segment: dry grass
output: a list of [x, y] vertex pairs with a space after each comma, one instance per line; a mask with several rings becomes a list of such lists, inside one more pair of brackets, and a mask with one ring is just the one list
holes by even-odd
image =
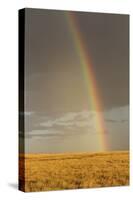
[[[123, 152], [122, 151], [118, 152], [98, 153], [91, 153], [93, 154], [88, 153], [68, 154], [32, 154], [20, 155], [20, 189], [27, 192], [34, 191], [56, 190], [63, 189], [88, 188], [95, 187], [118, 186], [129, 185], [129, 153], [126, 151]], [[25, 176], [25, 182], [23, 181]], [[22, 172], [25, 171], [25, 174]]]

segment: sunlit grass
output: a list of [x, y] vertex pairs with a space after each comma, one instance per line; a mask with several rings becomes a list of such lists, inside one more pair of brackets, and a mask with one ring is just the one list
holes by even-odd
[[[32, 154], [20, 155], [20, 189], [27, 192], [34, 191], [56, 190], [63, 189], [89, 188], [94, 187], [119, 186], [125, 185], [129, 185], [129, 153], [126, 151], [122, 151], [118, 152], [98, 153], [91, 153], [93, 154], [88, 153], [68, 154]], [[23, 175], [23, 170], [25, 166], [25, 177], [26, 180], [24, 184]], [[21, 163], [23, 160], [23, 156], [25, 159], [25, 165]]]

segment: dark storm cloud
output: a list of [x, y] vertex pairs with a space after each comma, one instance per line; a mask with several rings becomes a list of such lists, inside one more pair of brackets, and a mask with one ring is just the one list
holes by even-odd
[[128, 103], [129, 88], [129, 71], [128, 67], [129, 63], [129, 27], [128, 16], [124, 15], [106, 14], [92, 14], [88, 15], [87, 13], [85, 14], [81, 14], [77, 16], [78, 20], [79, 29], [82, 30], [82, 36], [89, 53], [91, 55], [93, 67], [95, 72], [98, 85], [102, 96], [102, 100], [105, 108], [108, 108], [116, 106], [122, 106]]
[[[100, 134], [96, 123], [98, 114], [96, 109], [92, 104], [91, 99], [83, 72], [83, 67], [80, 61], [79, 53], [81, 53], [74, 43], [74, 36], [67, 18], [68, 12], [36, 9], [26, 9], [25, 28], [25, 114], [25, 126], [26, 152], [61, 152], [70, 150], [75, 151], [95, 151], [99, 150], [99, 143], [97, 135]], [[99, 114], [103, 114], [106, 127], [108, 131], [110, 146], [110, 150], [128, 149], [128, 142], [129, 100], [129, 27], [129, 15], [119, 15], [79, 12], [71, 12], [74, 18], [76, 29], [79, 35], [86, 54], [86, 58], [90, 58], [91, 60], [94, 78], [96, 81], [96, 86], [101, 98], [96, 100], [104, 106]], [[20, 133], [21, 139], [24, 133]], [[23, 117], [23, 112], [19, 114]], [[28, 146], [30, 142], [30, 147]]]
[[[73, 37], [70, 33], [70, 27], [68, 26], [66, 18], [63, 11], [56, 11], [42, 10], [28, 9], [27, 15], [28, 29], [28, 33], [26, 38], [27, 52], [27, 57], [26, 61], [28, 66], [26, 69], [27, 83], [27, 91], [32, 99], [33, 106], [29, 104], [29, 109], [41, 110], [42, 101], [44, 104], [43, 108], [49, 112], [60, 108], [61, 111], [71, 109], [72, 104], [75, 110], [77, 110], [85, 104], [85, 91], [84, 86], [82, 83], [82, 72], [74, 45], [73, 41]], [[124, 105], [128, 104], [128, 92], [129, 94], [128, 86], [129, 72], [128, 68], [129, 60], [128, 56], [129, 54], [129, 45], [128, 16], [126, 15], [105, 14], [80, 12], [74, 12], [75, 20], [77, 24], [77, 31], [79, 31], [82, 38], [82, 43], [84, 43], [88, 57], [90, 57], [92, 61], [99, 90], [101, 94], [102, 101], [105, 109]], [[42, 90], [46, 92], [45, 99], [42, 95]], [[67, 96], [61, 93], [62, 89], [66, 91]], [[73, 104], [76, 98], [79, 105]], [[72, 98], [74, 89], [75, 98]], [[52, 107], [53, 104], [57, 106]], [[69, 101], [67, 97], [69, 95]]]

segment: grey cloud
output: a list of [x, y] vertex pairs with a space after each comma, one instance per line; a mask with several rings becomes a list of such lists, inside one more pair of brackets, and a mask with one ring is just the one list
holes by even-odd
[[61, 128], [54, 130], [53, 129], [37, 130], [33, 130], [29, 132], [26, 132], [24, 136], [26, 138], [45, 137], [45, 138], [48, 137], [46, 138], [50, 137], [48, 138], [59, 137], [69, 137], [75, 135], [90, 134], [90, 132], [87, 132], [85, 128], [84, 127], [81, 131], [81, 129], [77, 129], [73, 128], [72, 127], [71, 132], [64, 128], [63, 129]]
[[[26, 132], [26, 137], [47, 137], [60, 136], [60, 137], [65, 135], [68, 136], [68, 135], [88, 133], [94, 134], [99, 130], [96, 130], [96, 124], [95, 126], [97, 115], [98, 113], [94, 111], [90, 111], [82, 110], [84, 111], [76, 112], [68, 112], [63, 114], [49, 115], [44, 114], [40, 113], [30, 113], [28, 119], [30, 120], [32, 117], [32, 123], [29, 122], [27, 126]], [[125, 107], [121, 107], [108, 110], [102, 113], [105, 121], [105, 123], [123, 123], [128, 122], [128, 106], [123, 106]]]
[[96, 115], [95, 112], [89, 111], [83, 111], [79, 112], [72, 112], [66, 113], [62, 116], [59, 117], [55, 119], [53, 119], [40, 123], [40, 125], [46, 127], [50, 127], [48, 128], [55, 126], [75, 126], [79, 127], [86, 126], [90, 125], [90, 124], [93, 120], [93, 119], [95, 116]]
[[105, 121], [114, 123], [116, 122], [120, 123], [124, 122], [128, 122], [129, 120], [129, 108], [126, 104], [126, 106], [114, 108], [109, 110], [105, 112], [104, 111], [104, 115]]

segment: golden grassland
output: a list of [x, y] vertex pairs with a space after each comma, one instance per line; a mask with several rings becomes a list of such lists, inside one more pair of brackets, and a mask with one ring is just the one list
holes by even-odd
[[129, 185], [129, 151], [113, 151], [115, 152], [99, 153], [79, 153], [73, 154], [75, 153], [55, 154], [32, 154], [20, 155], [19, 162], [20, 166], [19, 171], [20, 180], [19, 181], [19, 189], [26, 192], [37, 191], [59, 190], [65, 189], [88, 188], [97, 187], [116, 186], [120, 186]]

